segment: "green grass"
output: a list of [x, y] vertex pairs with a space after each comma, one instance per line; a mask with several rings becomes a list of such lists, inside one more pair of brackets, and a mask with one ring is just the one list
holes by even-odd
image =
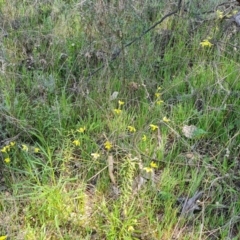
[[[130, 239], [233, 239], [239, 239], [239, 184], [240, 110], [239, 33], [233, 31], [233, 24], [222, 34], [227, 19], [220, 20], [212, 13], [214, 20], [194, 22], [196, 14], [213, 9], [212, 3], [204, 4], [204, 9], [200, 10], [194, 0], [187, 6], [189, 13], [182, 12], [167, 19], [161, 24], [130, 46], [124, 47], [167, 13], [175, 9], [175, 4], [161, 4], [156, 1], [129, 1], [125, 3], [97, 1], [90, 2], [68, 1], [13, 1], [0, 1], [1, 30], [6, 36], [0, 34], [0, 210], [0, 236], [18, 240], [77, 239]], [[200, 210], [181, 214], [180, 198], [189, 199], [200, 191], [204, 192], [196, 204]], [[187, 136], [182, 129], [193, 125], [202, 134]], [[209, 37], [214, 46], [201, 48], [200, 42]], [[117, 48], [122, 49], [121, 54], [112, 62], [112, 54]], [[104, 65], [102, 69], [91, 75], [97, 69]], [[106, 149], [106, 141], [112, 145]], [[114, 92], [118, 93], [116, 97], [112, 97]], [[203, 13], [202, 19], [207, 19]]]

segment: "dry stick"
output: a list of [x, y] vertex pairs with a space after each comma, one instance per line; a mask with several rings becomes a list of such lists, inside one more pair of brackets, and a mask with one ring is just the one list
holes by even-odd
[[[122, 49], [118, 49], [117, 51], [113, 53], [111, 58], [110, 61], [111, 62], [113, 62], [119, 56], [123, 49], [130, 46], [134, 43], [139, 40], [145, 35], [153, 29], [158, 25], [162, 23], [165, 19], [179, 12], [181, 7], [182, 1], [183, 0], [179, 0], [177, 10], [174, 11], [167, 14], [163, 17], [157, 22], [149, 28], [146, 30], [139, 36], [134, 39], [130, 42], [124, 45]], [[103, 64], [103, 65], [91, 73], [89, 75], [86, 81], [89, 82], [92, 76], [98, 72], [106, 66], [106, 64]]]
[[116, 185], [116, 181], [113, 173], [114, 171], [114, 160], [112, 155], [109, 155], [107, 160], [108, 166], [109, 178], [110, 176], [111, 182], [115, 185]]

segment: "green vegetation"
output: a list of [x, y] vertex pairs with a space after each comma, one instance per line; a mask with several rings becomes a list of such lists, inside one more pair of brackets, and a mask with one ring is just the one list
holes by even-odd
[[[109, 240], [122, 239], [166, 240], [171, 239], [240, 239], [240, 203], [239, 183], [240, 141], [240, 77], [239, 32], [235, 30], [236, 26], [228, 18], [240, 9], [236, 6], [227, 9], [224, 4], [216, 8], [218, 1], [201, 4], [197, 1], [183, 1], [180, 11], [169, 17], [131, 45], [126, 46], [169, 12], [177, 10], [177, 1], [134, 1], [100, 1], [54, 0], [34, 1], [0, 0], [0, 185], [0, 239], [32, 240], [105, 239]], [[201, 10], [198, 5], [205, 5]]]

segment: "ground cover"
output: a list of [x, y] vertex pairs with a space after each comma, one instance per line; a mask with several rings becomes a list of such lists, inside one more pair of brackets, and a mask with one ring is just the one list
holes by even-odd
[[240, 208], [239, 195], [240, 127], [239, 34], [237, 26], [232, 17], [240, 10], [236, 3], [221, 4], [218, 0], [207, 4], [199, 1], [170, 1], [166, 3], [157, 1], [78, 1], [74, 0], [12, 1], [0, 1], [0, 154], [0, 239], [150, 239], [239, 239], [239, 214]]

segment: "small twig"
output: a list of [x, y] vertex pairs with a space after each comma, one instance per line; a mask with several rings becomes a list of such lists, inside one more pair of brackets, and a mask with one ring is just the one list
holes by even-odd
[[99, 171], [93, 176], [86, 181], [89, 182], [93, 179], [95, 178], [102, 172], [107, 168], [109, 167], [107, 166], [106, 166]]

